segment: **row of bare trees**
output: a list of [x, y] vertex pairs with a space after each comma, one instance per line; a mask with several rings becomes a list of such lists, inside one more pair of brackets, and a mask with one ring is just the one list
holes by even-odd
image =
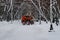
[[[6, 21], [13, 20], [18, 20], [16, 19], [20, 20], [22, 15], [26, 15], [26, 13], [32, 12], [31, 13], [35, 18], [36, 19], [38, 20], [39, 18], [39, 20], [43, 19], [47, 21], [48, 20], [50, 20], [50, 0], [0, 0], [0, 19], [3, 20], [8, 20]], [[52, 9], [53, 13], [53, 17], [59, 17], [60, 13], [59, 12], [59, 4], [57, 2], [59, 1], [53, 1], [54, 4], [53, 5]], [[41, 22], [42, 21], [40, 21], [40, 22]]]

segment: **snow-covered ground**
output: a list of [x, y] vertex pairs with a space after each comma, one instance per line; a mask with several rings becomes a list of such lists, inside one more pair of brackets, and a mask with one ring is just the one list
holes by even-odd
[[55, 32], [48, 32], [48, 31], [50, 27], [50, 23], [47, 23], [42, 21], [42, 24], [40, 24], [37, 22], [36, 21], [34, 25], [22, 25], [20, 21], [19, 22], [17, 21], [13, 21], [12, 25], [11, 22], [2, 21], [4, 22], [0, 22], [0, 40], [60, 40], [60, 22], [58, 26], [55, 25], [57, 24], [53, 24], [53, 25]]

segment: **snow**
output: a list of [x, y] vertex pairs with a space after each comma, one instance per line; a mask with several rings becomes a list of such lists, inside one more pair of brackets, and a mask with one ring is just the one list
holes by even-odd
[[4, 22], [0, 22], [0, 40], [60, 40], [60, 22], [58, 26], [55, 26], [57, 25], [53, 23], [53, 27], [55, 32], [48, 32], [50, 27], [50, 22], [46, 23], [47, 22], [42, 21], [42, 24], [40, 24], [37, 22], [36, 21], [34, 25], [21, 25], [23, 24], [19, 21], [15, 20], [15, 21], [12, 22], [14, 23], [3, 21]]

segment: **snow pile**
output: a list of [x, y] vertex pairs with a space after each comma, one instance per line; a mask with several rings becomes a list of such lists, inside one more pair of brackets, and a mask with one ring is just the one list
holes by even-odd
[[48, 32], [48, 31], [50, 27], [50, 23], [47, 23], [42, 21], [42, 24], [40, 24], [37, 22], [36, 21], [34, 25], [21, 25], [23, 24], [19, 21], [20, 22], [16, 21], [14, 21], [11, 25], [11, 22], [10, 22], [2, 21], [4, 22], [0, 22], [0, 40], [60, 40], [59, 36], [60, 38], [60, 29], [59, 25], [60, 27], [60, 23], [57, 27], [56, 24], [53, 24], [53, 25], [55, 32]]

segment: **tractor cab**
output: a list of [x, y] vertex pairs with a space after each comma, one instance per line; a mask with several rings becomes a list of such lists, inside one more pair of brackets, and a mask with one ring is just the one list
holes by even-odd
[[30, 15], [23, 15], [21, 19], [21, 21], [23, 25], [28, 24], [26, 25], [34, 24], [33, 17]]

